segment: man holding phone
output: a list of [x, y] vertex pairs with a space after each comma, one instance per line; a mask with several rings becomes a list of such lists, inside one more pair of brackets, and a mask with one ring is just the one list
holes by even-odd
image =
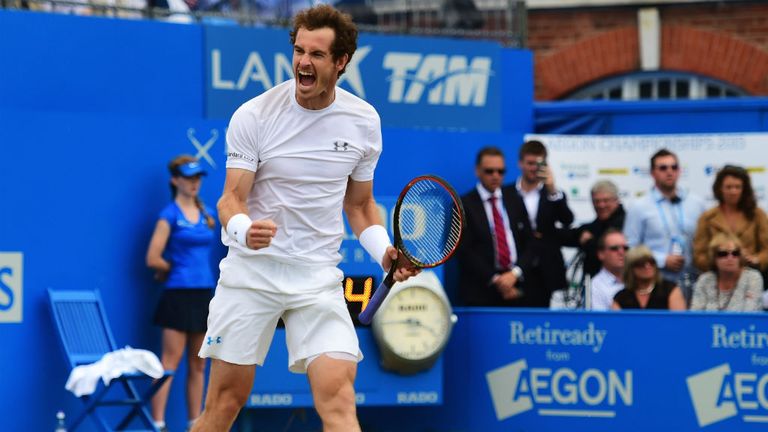
[[510, 216], [511, 221], [525, 234], [521, 242], [522, 246], [518, 253], [518, 264], [523, 270], [522, 278], [525, 293], [524, 298], [525, 307], [549, 307], [552, 292], [567, 287], [566, 271], [561, 249], [561, 240], [558, 233], [559, 229], [568, 227], [574, 220], [574, 216], [567, 204], [565, 194], [556, 188], [553, 173], [547, 162], [547, 149], [541, 141], [532, 140], [524, 143], [520, 148], [518, 164], [521, 174], [514, 185], [505, 187], [505, 194], [509, 193], [519, 203], [512, 207], [516, 210]]

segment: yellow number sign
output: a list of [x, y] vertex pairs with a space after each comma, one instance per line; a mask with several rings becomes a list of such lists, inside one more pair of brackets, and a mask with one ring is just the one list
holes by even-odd
[[354, 290], [355, 286], [353, 278], [347, 277], [344, 284], [345, 290], [345, 297], [348, 302], [361, 302], [361, 311], [366, 308], [370, 299], [372, 291], [373, 278], [371, 277], [366, 278], [363, 285], [363, 293], [355, 293]]

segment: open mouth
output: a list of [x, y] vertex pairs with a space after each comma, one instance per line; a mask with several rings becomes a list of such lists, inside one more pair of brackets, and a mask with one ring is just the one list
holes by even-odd
[[314, 84], [316, 80], [316, 79], [315, 75], [311, 72], [307, 71], [298, 71], [298, 75], [299, 83], [303, 86], [310, 86]]

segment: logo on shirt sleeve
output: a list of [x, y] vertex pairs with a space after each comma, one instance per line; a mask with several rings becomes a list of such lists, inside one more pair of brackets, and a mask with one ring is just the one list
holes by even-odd
[[253, 163], [255, 162], [255, 159], [251, 157], [241, 153], [235, 152], [228, 152], [226, 157], [233, 159], [240, 159]]

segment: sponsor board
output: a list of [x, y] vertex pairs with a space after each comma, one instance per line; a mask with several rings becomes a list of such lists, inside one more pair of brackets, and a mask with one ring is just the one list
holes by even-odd
[[465, 325], [493, 336], [492, 341], [472, 340], [472, 363], [479, 366], [468, 387], [471, 394], [478, 394], [471, 409], [476, 415], [470, 422], [469, 430], [556, 430], [568, 427], [593, 431], [638, 430], [685, 431], [742, 431], [761, 430], [768, 419], [768, 316], [757, 314], [638, 312], [537, 312], [521, 310], [513, 314], [469, 314], [461, 317]]
[[[539, 139], [547, 146], [549, 163], [553, 168], [556, 184], [565, 191], [578, 190], [588, 191], [597, 180], [610, 180], [618, 186], [622, 197], [638, 198], [647, 194], [653, 184], [650, 172], [650, 158], [658, 149], [665, 148], [677, 154], [681, 167], [679, 187], [694, 193], [707, 200], [710, 207], [716, 204], [711, 188], [718, 170], [728, 164], [742, 166], [748, 170], [760, 207], [768, 208], [764, 185], [767, 179], [766, 164], [759, 162], [765, 160], [764, 150], [768, 144], [768, 133], [724, 133], [719, 134], [633, 135], [527, 135], [525, 139]], [[595, 216], [592, 204], [589, 200], [576, 199], [568, 202], [575, 215], [576, 225], [593, 220]], [[631, 205], [632, 199], [625, 199], [624, 206]]]
[[21, 252], [0, 252], [0, 323], [21, 323], [23, 320], [23, 255]]
[[[384, 127], [416, 127], [461, 130], [493, 131], [501, 129], [500, 106], [501, 47], [496, 43], [404, 36], [396, 37], [364, 34], [360, 36], [358, 47], [337, 85], [368, 101], [379, 111]], [[221, 28], [213, 26], [205, 28], [206, 114], [208, 118], [228, 119], [239, 105], [284, 81], [293, 78], [292, 53], [287, 31], [278, 29]]]

